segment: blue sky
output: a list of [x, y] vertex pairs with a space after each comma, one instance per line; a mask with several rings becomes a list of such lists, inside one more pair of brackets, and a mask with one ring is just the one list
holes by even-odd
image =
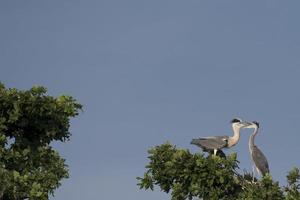
[[[200, 136], [231, 134], [230, 120], [234, 117], [260, 121], [261, 127], [260, 132], [255, 141], [264, 152], [268, 159], [273, 177], [284, 185], [287, 172], [294, 166], [300, 166], [299, 152], [300, 86], [300, 50], [299, 1], [256, 0], [252, 1], [195, 1], [161, 0], [145, 1], [141, 0], [117, 1], [75, 1], [16, 1], [0, 1], [0, 80], [8, 87], [27, 89], [34, 85], [42, 85], [48, 88], [50, 95], [70, 94], [84, 105], [84, 112], [72, 122], [71, 130], [73, 134], [71, 141], [65, 144], [54, 144], [70, 166], [70, 176], [56, 192], [55, 200], [108, 199], [157, 199], [166, 200], [170, 197], [157, 189], [156, 192], [140, 191], [136, 185], [135, 177], [143, 174], [147, 158], [147, 148], [169, 141], [181, 148], [187, 148], [196, 153], [197, 148], [189, 144], [191, 139]], [[240, 143], [228, 152], [238, 152], [241, 169], [252, 170], [247, 144], [250, 131], [243, 131]]]

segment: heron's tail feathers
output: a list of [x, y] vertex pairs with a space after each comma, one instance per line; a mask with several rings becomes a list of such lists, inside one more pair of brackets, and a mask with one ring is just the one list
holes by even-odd
[[199, 145], [200, 143], [200, 139], [192, 139], [191, 144], [195, 145]]
[[203, 145], [201, 145], [204, 139], [205, 141], [205, 138], [204, 138], [200, 138], [196, 139], [192, 139], [191, 144], [199, 146], [203, 147], [201, 146]]

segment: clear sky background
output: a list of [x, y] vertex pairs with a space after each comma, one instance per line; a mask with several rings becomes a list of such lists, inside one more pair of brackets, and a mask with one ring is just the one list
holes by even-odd
[[[55, 200], [138, 199], [151, 200], [155, 199], [166, 200], [170, 198], [157, 188], [155, 192], [139, 191], [135, 177], [143, 175], [147, 161], [147, 148], [169, 141], [181, 148], [189, 148], [193, 153], [199, 150], [190, 144], [192, 138], [203, 136], [232, 134], [229, 121], [234, 117], [260, 121], [261, 127], [260, 132], [255, 141], [267, 156], [273, 177], [284, 185], [287, 172], [294, 166], [300, 167], [299, 123], [300, 119], [300, 25], [299, 1], [256, 0], [250, 1], [153, 0], [149, 1], [138, 0], [48, 1], [19, 0], [0, 1], [0, 80], [8, 87], [27, 89], [34, 85], [42, 85], [48, 88], [50, 95], [70, 94], [84, 105], [84, 112], [72, 122], [71, 130], [73, 134], [69, 143], [55, 145], [70, 167], [70, 176], [56, 192]], [[247, 143], [250, 131], [243, 131], [240, 143], [226, 153], [238, 151], [241, 169], [252, 170]]]

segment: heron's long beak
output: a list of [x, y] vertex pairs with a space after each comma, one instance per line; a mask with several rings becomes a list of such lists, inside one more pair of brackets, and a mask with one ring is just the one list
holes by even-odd
[[252, 123], [251, 122], [243, 121], [244, 122], [240, 122], [243, 124], [244, 128], [245, 128], [252, 125]]

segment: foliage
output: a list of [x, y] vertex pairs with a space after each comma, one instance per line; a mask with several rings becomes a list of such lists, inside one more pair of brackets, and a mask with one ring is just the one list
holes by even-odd
[[239, 193], [239, 198], [237, 199], [252, 200], [256, 199], [273, 200], [280, 200], [284, 199], [283, 193], [278, 183], [273, 181], [271, 175], [267, 175], [261, 178], [261, 180], [257, 182], [249, 182], [243, 186], [243, 190]]
[[57, 98], [47, 95], [45, 87], [34, 87], [26, 91], [5, 88], [3, 84], [0, 84], [0, 199], [9, 200], [15, 200], [28, 199], [33, 200], [37, 199], [41, 200], [48, 199], [49, 194], [53, 194], [54, 190], [60, 186], [61, 179], [68, 177], [68, 171], [64, 159], [60, 157], [57, 151], [50, 146], [51, 141], [67, 141], [71, 135], [69, 131], [70, 122], [70, 118], [76, 116], [81, 108], [81, 106], [76, 100], [69, 96], [61, 96]]
[[222, 158], [218, 156], [211, 155], [207, 156], [202, 153], [193, 154], [184, 149], [179, 149], [168, 143], [152, 148], [148, 151], [150, 161], [146, 166], [147, 170], [143, 177], [137, 177], [140, 189], [149, 189], [153, 190], [156, 184], [162, 191], [167, 193], [171, 192], [171, 200], [178, 200], [192, 199], [195, 197], [205, 200], [220, 200], [224, 199], [249, 200], [258, 200], [262, 199], [271, 200], [300, 200], [299, 195], [299, 170], [295, 168], [288, 176], [288, 186], [282, 189], [277, 182], [273, 181], [271, 175], [266, 175], [260, 180], [255, 179], [248, 173], [241, 174], [237, 173], [238, 163], [235, 153]]
[[297, 168], [293, 168], [289, 173], [287, 177], [288, 181], [288, 185], [289, 186], [285, 187], [286, 196], [286, 200], [299, 200], [300, 198], [300, 191], [299, 193], [300, 188], [300, 184], [299, 182], [300, 178], [299, 169]]

